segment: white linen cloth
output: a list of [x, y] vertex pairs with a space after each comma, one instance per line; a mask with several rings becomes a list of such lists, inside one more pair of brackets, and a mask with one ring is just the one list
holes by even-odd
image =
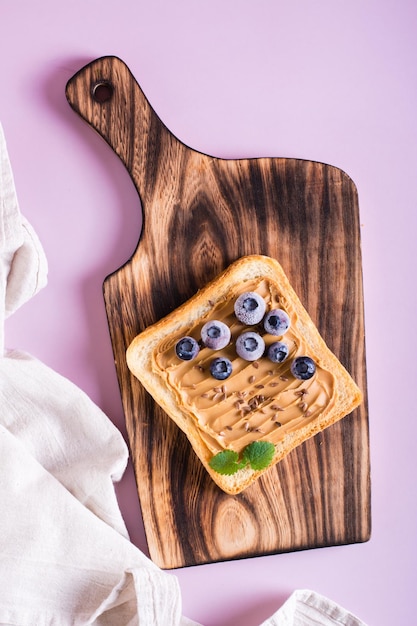
[[362, 621], [336, 603], [321, 595], [316, 592], [309, 590], [295, 590], [281, 608], [270, 618], [264, 622], [261, 626], [366, 626]]
[[[32, 356], [17, 350], [6, 350], [4, 342], [4, 320], [45, 285], [47, 280], [47, 262], [37, 235], [20, 212], [3, 132], [0, 124], [0, 527], [0, 624], [18, 626], [199, 626], [182, 615], [181, 594], [177, 579], [173, 574], [162, 571], [130, 542], [115, 496], [113, 481], [120, 480], [126, 467], [128, 452], [121, 434], [102, 411], [77, 387]], [[297, 591], [263, 626], [296, 626], [344, 624], [348, 626], [364, 626], [362, 622], [329, 600], [310, 591]]]

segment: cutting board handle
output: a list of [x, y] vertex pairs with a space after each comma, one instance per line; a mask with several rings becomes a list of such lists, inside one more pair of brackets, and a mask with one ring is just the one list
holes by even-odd
[[161, 154], [170, 154], [171, 159], [182, 152], [183, 145], [167, 128], [154, 111], [128, 67], [122, 60], [114, 56], [106, 56], [95, 60], [80, 69], [66, 84], [66, 97], [72, 109], [100, 134], [120, 158], [131, 175], [141, 199], [152, 191], [149, 187], [155, 179]]

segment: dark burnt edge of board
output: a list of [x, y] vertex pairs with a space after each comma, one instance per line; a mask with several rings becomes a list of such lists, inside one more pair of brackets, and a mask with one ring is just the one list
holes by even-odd
[[198, 561], [202, 554], [209, 554], [209, 547], [204, 535], [199, 527], [200, 518], [198, 514], [200, 510], [199, 495], [210, 480], [204, 467], [191, 449], [191, 445], [183, 432], [178, 428], [182, 454], [178, 455], [178, 444], [175, 448], [176, 453], [170, 457], [170, 475], [175, 478], [171, 482], [171, 492], [175, 497], [174, 518], [183, 556], [183, 562], [192, 564]]
[[208, 558], [204, 560], [187, 562], [176, 565], [165, 566], [161, 569], [168, 570], [172, 570], [224, 562], [235, 561], [263, 557], [273, 556], [313, 550], [323, 550], [336, 547], [340, 547], [365, 543], [369, 540], [361, 538], [339, 540], [331, 544], [327, 544], [322, 542], [312, 544], [307, 542], [293, 547], [262, 551], [255, 550], [241, 553], [232, 557], [227, 557], [212, 559]]

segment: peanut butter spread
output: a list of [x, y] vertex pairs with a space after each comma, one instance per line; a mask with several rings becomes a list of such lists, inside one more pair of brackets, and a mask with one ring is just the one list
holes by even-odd
[[[188, 328], [186, 333], [169, 336], [158, 344], [153, 355], [153, 367], [175, 394], [177, 402], [186, 413], [196, 422], [201, 436], [213, 455], [224, 449], [231, 449], [239, 453], [251, 442], [262, 439], [276, 444], [286, 435], [313, 420], [327, 407], [334, 403], [335, 383], [333, 374], [322, 366], [310, 346], [306, 343], [298, 326], [296, 313], [284, 294], [278, 293], [275, 285], [267, 279], [250, 281], [231, 290], [226, 300], [216, 303], [208, 316]], [[267, 311], [279, 307], [287, 312], [291, 320], [291, 326], [282, 338], [289, 346], [289, 355], [283, 363], [273, 363], [265, 356], [254, 362], [248, 362], [237, 356], [234, 345], [237, 337], [246, 330], [255, 330], [262, 333], [266, 347], [281, 338], [267, 334], [259, 327], [248, 327], [239, 322], [234, 313], [234, 301], [244, 291], [255, 291], [263, 297], [266, 303]], [[191, 361], [182, 361], [175, 355], [175, 343], [186, 334], [199, 341], [201, 328], [207, 320], [219, 320], [227, 324], [231, 331], [231, 343], [221, 350], [214, 351], [203, 346], [195, 359]], [[310, 380], [299, 380], [292, 375], [290, 369], [293, 359], [300, 355], [309, 356], [316, 362], [316, 372]], [[224, 356], [231, 360], [233, 367], [231, 376], [222, 382], [211, 376], [209, 369], [211, 360], [218, 356]]]

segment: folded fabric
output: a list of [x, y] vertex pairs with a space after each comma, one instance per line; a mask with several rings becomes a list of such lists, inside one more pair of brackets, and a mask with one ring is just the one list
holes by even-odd
[[106, 625], [156, 624], [162, 626], [181, 624], [181, 608], [180, 595], [176, 578], [162, 572], [128, 541], [75, 498], [39, 463], [27, 452], [26, 446], [0, 425], [0, 456], [2, 463], [0, 486], [1, 510], [1, 542], [2, 562], [0, 592], [0, 620], [4, 623], [18, 624], [23, 626]]
[[43, 249], [35, 232], [29, 223], [21, 214], [19, 209], [12, 171], [7, 151], [3, 130], [0, 123], [0, 355], [4, 350], [4, 319], [16, 310], [47, 284], [47, 262]]
[[[130, 542], [115, 496], [114, 483], [123, 475], [128, 457], [127, 447], [120, 433], [104, 413], [79, 388], [32, 356], [18, 350], [4, 350], [4, 320], [43, 287], [47, 280], [47, 263], [39, 239], [19, 209], [3, 133], [0, 125], [0, 508], [0, 625], [29, 626], [199, 626], [182, 615], [181, 596], [177, 578], [173, 574], [162, 571]], [[298, 626], [342, 624], [349, 626], [364, 626], [361, 622], [330, 601], [312, 592], [298, 591], [263, 626]]]
[[181, 616], [181, 596], [176, 577], [160, 570], [128, 540], [127, 533], [115, 496], [113, 482], [122, 476], [127, 460], [127, 447], [120, 433], [99, 408], [76, 386], [28, 354], [4, 350], [4, 322], [7, 317], [42, 288], [47, 282], [47, 264], [40, 241], [27, 221], [20, 213], [3, 132], [0, 125], [0, 456], [1, 460], [0, 487], [0, 551], [2, 555], [0, 573], [0, 623], [27, 626], [92, 624], [97, 625], [181, 625], [196, 624]]
[[260, 626], [360, 626], [366, 626], [361, 620], [329, 599], [317, 593], [310, 590], [296, 590], [279, 610], [270, 618]]

